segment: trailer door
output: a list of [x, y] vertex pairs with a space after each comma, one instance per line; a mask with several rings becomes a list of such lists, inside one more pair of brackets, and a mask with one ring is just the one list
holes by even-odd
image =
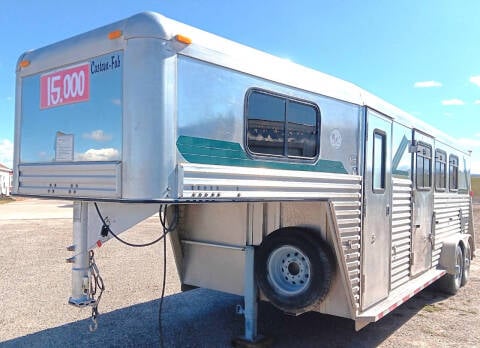
[[430, 268], [432, 256], [432, 235], [433, 203], [433, 191], [432, 186], [433, 178], [432, 174], [433, 150], [433, 139], [430, 137], [414, 129], [413, 134], [414, 154], [413, 159], [414, 167], [412, 180], [414, 184], [413, 191], [413, 214], [412, 243], [411, 268], [411, 275], [414, 276]]
[[372, 110], [367, 110], [367, 120], [364, 173], [364, 220], [362, 242], [362, 306], [363, 310], [380, 301], [388, 296], [390, 272], [391, 220], [390, 216], [391, 206], [391, 130], [392, 124], [391, 120]]

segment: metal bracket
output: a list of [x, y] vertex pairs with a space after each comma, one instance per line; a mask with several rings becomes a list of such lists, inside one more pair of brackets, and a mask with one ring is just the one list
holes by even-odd
[[417, 142], [416, 140], [413, 140], [410, 145], [408, 149], [409, 153], [416, 153], [418, 149]]

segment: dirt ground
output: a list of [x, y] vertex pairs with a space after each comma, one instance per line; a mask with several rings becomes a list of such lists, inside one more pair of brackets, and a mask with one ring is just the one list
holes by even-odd
[[[109, 347], [158, 347], [160, 342], [158, 331], [158, 310], [162, 273], [162, 245], [158, 244], [149, 248], [129, 248], [112, 240], [96, 251], [96, 260], [106, 287], [100, 306], [99, 328], [95, 333], [88, 332], [90, 310], [74, 308], [67, 304], [71, 285], [71, 266], [64, 261], [72, 255], [64, 248], [71, 244], [72, 218], [65, 218], [65, 211], [72, 208], [68, 202], [57, 203], [55, 212], [50, 215], [48, 209], [43, 206], [42, 215], [29, 219], [19, 218], [9, 219], [5, 212], [6, 206], [17, 215], [22, 208], [21, 202], [0, 205], [0, 254], [2, 258], [0, 265], [0, 347], [74, 347], [78, 346]], [[426, 289], [382, 319], [357, 333], [351, 320], [310, 312], [297, 317], [286, 316], [268, 304], [262, 302], [259, 307], [259, 332], [274, 338], [274, 347], [396, 347], [480, 347], [480, 250], [472, 263], [469, 283], [455, 296], [449, 297], [438, 292], [432, 287]], [[241, 297], [204, 289], [199, 289], [181, 293], [170, 247], [167, 251], [167, 281], [162, 323], [165, 347], [229, 347], [231, 338], [243, 333], [243, 318], [235, 314], [235, 305], [243, 303]], [[158, 217], [153, 216], [121, 236], [134, 242], [151, 240], [161, 232]], [[473, 207], [477, 234], [480, 226], [480, 204]], [[32, 203], [23, 202], [23, 209], [32, 210]]]

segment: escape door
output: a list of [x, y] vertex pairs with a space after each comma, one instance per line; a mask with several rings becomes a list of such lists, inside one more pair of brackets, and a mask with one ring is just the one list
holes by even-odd
[[432, 240], [433, 184], [432, 166], [433, 158], [433, 138], [432, 138], [414, 129], [413, 134], [413, 159], [414, 163], [413, 176], [413, 215], [412, 238], [411, 271], [411, 275], [414, 276], [425, 271], [431, 267], [432, 253]]
[[362, 244], [362, 300], [361, 305], [363, 310], [387, 297], [389, 292], [391, 235], [391, 145], [392, 121], [373, 110], [367, 110], [367, 121], [364, 170], [364, 214]]

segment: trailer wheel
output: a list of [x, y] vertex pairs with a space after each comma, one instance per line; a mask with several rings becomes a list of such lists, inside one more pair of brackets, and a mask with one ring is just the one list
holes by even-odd
[[324, 299], [330, 287], [333, 270], [329, 247], [306, 231], [295, 228], [285, 228], [269, 235], [262, 243], [257, 251], [255, 263], [255, 272], [258, 285], [269, 301], [278, 308], [289, 313], [302, 313], [315, 303]]
[[448, 294], [455, 295], [460, 288], [462, 284], [462, 280], [464, 273], [464, 262], [463, 253], [460, 245], [457, 244], [455, 254], [455, 274], [450, 274], [448, 273], [443, 276], [438, 282], [440, 290]]
[[465, 247], [465, 252], [463, 256], [463, 271], [461, 281], [461, 286], [463, 286], [467, 284], [469, 278], [470, 268], [470, 264], [471, 258], [470, 249], [469, 247]]

